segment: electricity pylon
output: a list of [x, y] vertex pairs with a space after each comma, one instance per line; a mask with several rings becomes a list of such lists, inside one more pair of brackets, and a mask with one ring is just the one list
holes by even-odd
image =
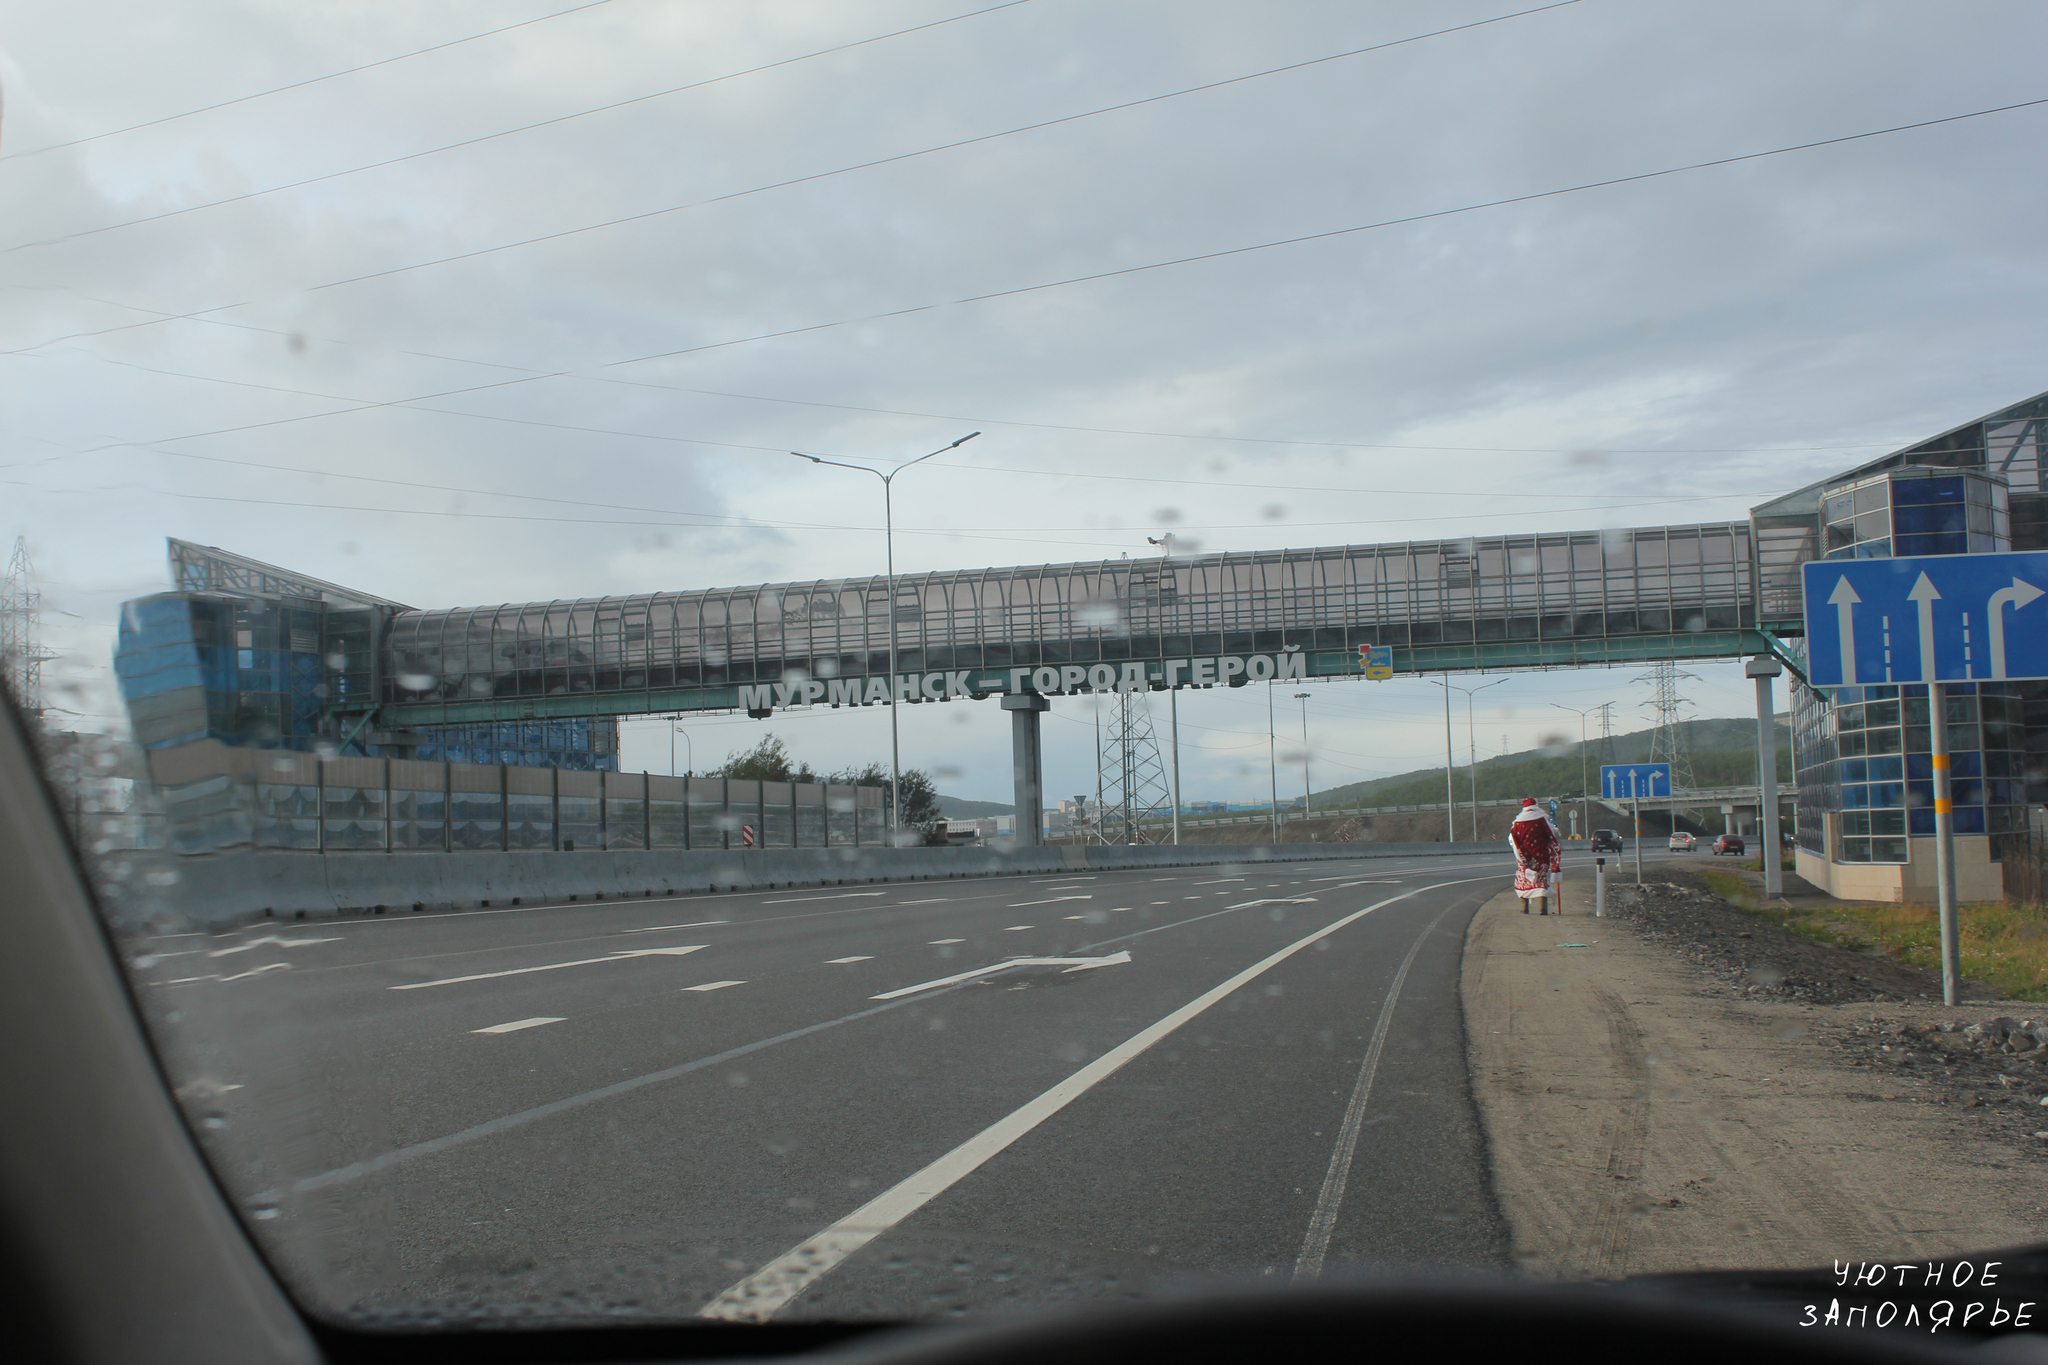
[[1167, 815], [1171, 802], [1165, 770], [1153, 729], [1145, 692], [1120, 691], [1115, 694], [1113, 714], [1099, 752], [1102, 792], [1098, 805], [1097, 830], [1101, 843], [1128, 845], [1147, 842], [1141, 832], [1142, 821]]

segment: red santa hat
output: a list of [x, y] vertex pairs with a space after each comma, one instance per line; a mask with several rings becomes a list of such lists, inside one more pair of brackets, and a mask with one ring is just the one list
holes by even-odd
[[1524, 798], [1521, 804], [1525, 808], [1534, 806], [1536, 803], [1534, 798]]

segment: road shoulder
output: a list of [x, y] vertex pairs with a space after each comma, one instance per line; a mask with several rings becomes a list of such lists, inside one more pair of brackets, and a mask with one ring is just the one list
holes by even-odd
[[1564, 917], [1525, 915], [1511, 892], [1481, 907], [1468, 928], [1460, 983], [1473, 1085], [1517, 1264], [1531, 1274], [1560, 1277], [1602, 1277], [1695, 1269], [1809, 1267], [1842, 1260], [1925, 1257], [2039, 1240], [2047, 1227], [2038, 1156], [2001, 1131], [1959, 1131], [1955, 1112], [1884, 1077], [1882, 1093], [1820, 1041], [1872, 1016], [1873, 1004], [1730, 998], [1670, 949], [1615, 920], [1592, 917], [1590, 883], [1567, 882]]

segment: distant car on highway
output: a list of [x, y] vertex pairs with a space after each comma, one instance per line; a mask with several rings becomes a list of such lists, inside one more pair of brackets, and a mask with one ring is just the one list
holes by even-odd
[[1746, 846], [1742, 837], [1724, 833], [1715, 842], [1712, 849], [1713, 854], [1718, 855], [1724, 854], [1739, 855], [1746, 853]]
[[1675, 831], [1669, 836], [1669, 851], [1682, 852], [1696, 852], [1697, 840], [1693, 834], [1683, 831]]
[[1609, 829], [1599, 829], [1592, 832], [1591, 851], [1598, 852], [1609, 851], [1619, 853], [1623, 847], [1623, 840], [1617, 831]]

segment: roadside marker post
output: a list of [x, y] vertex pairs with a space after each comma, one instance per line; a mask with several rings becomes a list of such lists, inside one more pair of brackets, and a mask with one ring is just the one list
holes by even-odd
[[1596, 858], [1595, 911], [1595, 917], [1604, 917], [1605, 885], [1604, 877], [1605, 857]]

